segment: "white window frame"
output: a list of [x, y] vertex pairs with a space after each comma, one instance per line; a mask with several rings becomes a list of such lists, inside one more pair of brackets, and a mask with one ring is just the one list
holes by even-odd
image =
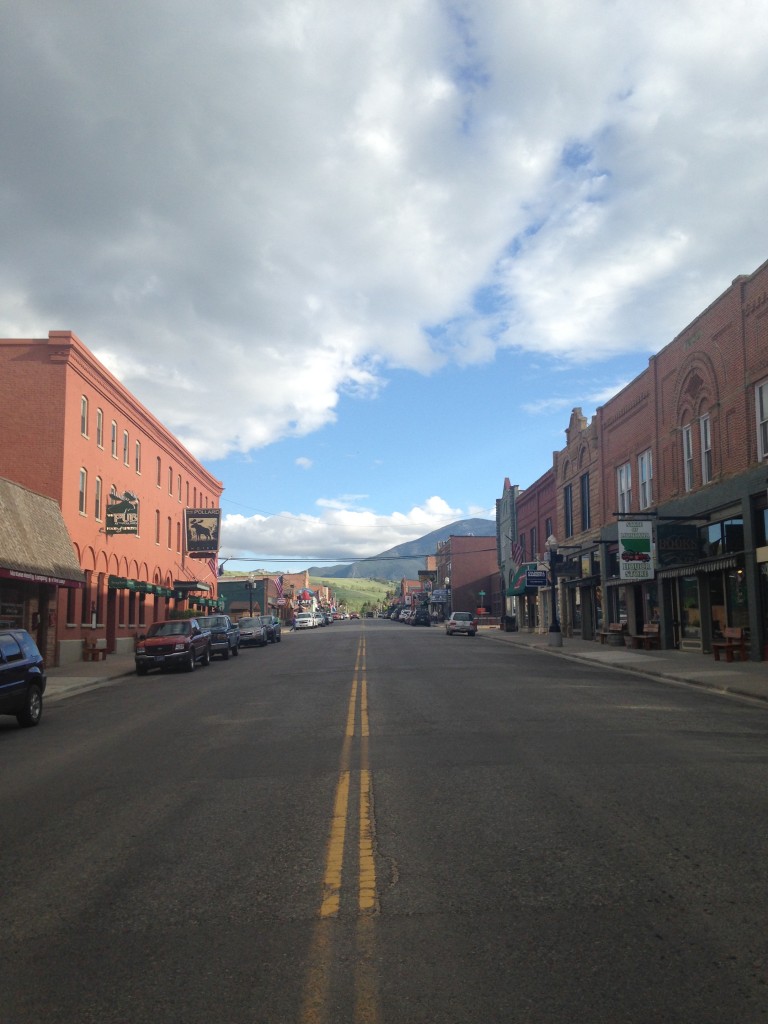
[[694, 485], [693, 462], [692, 428], [689, 423], [682, 428], [682, 446], [684, 477], [684, 487], [685, 491], [691, 491]]
[[135, 443], [135, 472], [139, 475], [141, 475], [141, 443], [138, 439]]
[[768, 379], [756, 385], [755, 400], [757, 434], [758, 456], [761, 460], [768, 458]]
[[619, 513], [627, 513], [631, 512], [632, 497], [632, 484], [631, 463], [627, 462], [617, 468], [617, 486], [618, 508]]
[[712, 481], [713, 475], [712, 446], [711, 419], [709, 414], [705, 414], [700, 419], [701, 464], [702, 472], [702, 483], [706, 484]]
[[88, 399], [84, 394], [81, 398], [80, 425], [81, 435], [86, 438], [89, 436], [88, 432], [89, 404]]
[[103, 410], [98, 407], [96, 414], [96, 443], [99, 448], [103, 449]]
[[130, 451], [129, 432], [126, 430], [123, 431], [123, 463], [126, 467], [130, 465]]
[[79, 513], [84, 516], [87, 515], [87, 481], [88, 475], [87, 470], [82, 466], [79, 471]]
[[117, 446], [117, 437], [118, 433], [116, 421], [111, 421], [111, 454], [113, 458], [117, 459], [118, 455]]
[[101, 477], [97, 476], [94, 482], [94, 518], [100, 522], [102, 519], [102, 481]]
[[653, 478], [652, 461], [652, 450], [650, 448], [638, 456], [639, 503], [640, 510], [650, 507], [653, 502], [653, 495], [652, 482]]

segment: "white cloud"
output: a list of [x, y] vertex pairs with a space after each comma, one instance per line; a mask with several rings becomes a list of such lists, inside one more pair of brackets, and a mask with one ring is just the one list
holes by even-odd
[[295, 459], [295, 464], [299, 467], [306, 470], [311, 468], [313, 464], [312, 460], [306, 457], [299, 457]]
[[[458, 9], [432, 0], [362, 0], [197, 4], [140, 0], [128, 5], [57, 4], [50, 0], [27, 0], [0, 13], [0, 126], [5, 154], [0, 172], [0, 229], [13, 242], [0, 256], [0, 336], [15, 336], [71, 327], [199, 458], [212, 459], [311, 433], [334, 421], [341, 395], [374, 398], [392, 366], [432, 373], [447, 360], [487, 364], [500, 344], [585, 361], [615, 352], [657, 349], [738, 274], [754, 269], [765, 256], [767, 125], [762, 105], [768, 83], [768, 22], [750, 1], [680, 0], [523, 4], [469, 0]], [[226, 395], [227, 416], [211, 417]]]
[[488, 510], [472, 509], [468, 512], [452, 507], [436, 495], [405, 512], [392, 512], [384, 516], [358, 506], [359, 495], [344, 498], [320, 499], [316, 502], [321, 511], [316, 516], [284, 513], [266, 516], [230, 514], [225, 516], [222, 523], [221, 557], [235, 560], [254, 557], [278, 560], [287, 553], [306, 560], [321, 560], [344, 561], [378, 554], [392, 547], [420, 537], [455, 521], [472, 516], [488, 517]]

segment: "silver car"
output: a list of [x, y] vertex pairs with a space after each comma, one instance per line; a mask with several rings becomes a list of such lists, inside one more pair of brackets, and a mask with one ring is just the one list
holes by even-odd
[[457, 633], [464, 633], [472, 637], [476, 636], [477, 626], [477, 621], [470, 612], [458, 611], [452, 613], [445, 623], [445, 630], [448, 635], [453, 635]]

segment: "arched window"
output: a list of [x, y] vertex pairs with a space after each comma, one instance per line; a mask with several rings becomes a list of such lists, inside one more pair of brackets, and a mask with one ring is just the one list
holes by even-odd
[[87, 514], [87, 470], [81, 467], [79, 473], [79, 501], [78, 505], [80, 514], [85, 515]]
[[81, 433], [84, 437], [88, 437], [88, 400], [86, 396], [81, 396], [81, 410], [80, 415], [81, 421], [80, 425]]
[[103, 448], [103, 412], [101, 409], [97, 409], [96, 418], [96, 443], [99, 448]]
[[141, 474], [141, 442], [136, 440], [135, 445], [135, 470], [137, 474]]
[[117, 458], [117, 423], [113, 420], [111, 424], [111, 454], [113, 458]]
[[94, 515], [96, 519], [100, 521], [102, 518], [102, 478], [97, 476], [95, 479], [94, 496]]

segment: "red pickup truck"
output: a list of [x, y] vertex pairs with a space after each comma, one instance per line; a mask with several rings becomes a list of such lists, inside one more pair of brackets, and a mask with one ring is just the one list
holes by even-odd
[[199, 661], [203, 666], [211, 663], [211, 633], [209, 629], [203, 629], [195, 618], [154, 622], [149, 626], [146, 633], [138, 637], [135, 652], [136, 673], [143, 676], [151, 669], [159, 669], [163, 671], [170, 667], [180, 667], [188, 671], [193, 671]]

